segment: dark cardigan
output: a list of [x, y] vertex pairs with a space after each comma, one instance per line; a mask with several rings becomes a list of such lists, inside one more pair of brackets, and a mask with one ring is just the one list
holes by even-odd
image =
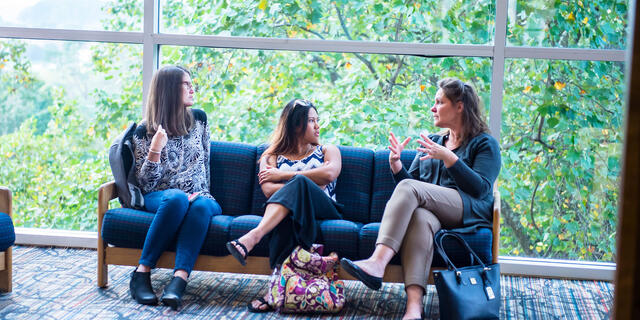
[[[446, 168], [442, 160], [433, 159], [419, 160], [425, 153], [418, 153], [414, 159], [408, 171], [404, 168], [393, 176], [396, 184], [404, 179], [411, 178], [438, 185], [458, 190], [463, 202], [463, 216], [462, 227], [455, 230], [461, 232], [474, 232], [480, 227], [492, 228], [493, 186], [501, 167], [501, 157], [498, 143], [490, 134], [483, 133], [476, 136], [462, 146], [452, 151], [460, 158], [450, 168]], [[428, 137], [433, 141], [443, 146], [448, 136], [443, 136], [432, 134]]]

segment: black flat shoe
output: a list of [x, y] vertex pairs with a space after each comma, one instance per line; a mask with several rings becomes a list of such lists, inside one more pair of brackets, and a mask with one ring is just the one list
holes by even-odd
[[158, 301], [156, 296], [151, 285], [150, 272], [138, 272], [134, 270], [131, 275], [130, 286], [130, 291], [132, 298], [136, 300], [139, 304], [150, 305], [156, 305]]
[[169, 284], [165, 288], [161, 300], [164, 305], [168, 305], [174, 310], [178, 310], [181, 305], [181, 299], [185, 290], [187, 283], [183, 278], [174, 276]]
[[[233, 240], [226, 243], [226, 247], [230, 254], [235, 258], [244, 266], [246, 265], [246, 260], [245, 260], [248, 253], [248, 251], [246, 247], [237, 239]], [[243, 254], [237, 249], [236, 245], [240, 246], [241, 248], [244, 252], [244, 254]]]
[[363, 283], [368, 287], [374, 290], [380, 289], [382, 282], [382, 278], [378, 277], [372, 276], [363, 271], [363, 270], [350, 260], [346, 258], [342, 258], [340, 262], [342, 268], [348, 273]]

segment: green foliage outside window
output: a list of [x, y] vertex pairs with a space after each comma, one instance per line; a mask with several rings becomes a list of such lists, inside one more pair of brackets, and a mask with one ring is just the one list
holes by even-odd
[[[501, 139], [503, 167], [498, 183], [502, 196], [501, 254], [606, 261], [614, 260], [617, 198], [622, 121], [623, 63], [510, 59], [506, 60]], [[430, 111], [437, 80], [452, 75], [475, 84], [488, 112], [491, 81], [491, 60], [487, 58], [442, 58], [342, 53], [222, 49], [164, 46], [160, 50], [161, 64], [182, 64], [192, 70], [197, 93], [195, 107], [204, 109], [209, 117], [213, 139], [251, 143], [264, 143], [275, 125], [279, 111], [290, 98], [310, 98], [320, 109], [323, 142], [381, 149], [386, 147], [389, 130], [400, 136], [416, 136], [421, 130], [434, 131]], [[94, 94], [96, 114], [89, 118], [80, 116], [83, 107], [65, 98], [64, 90], [45, 91], [47, 109], [35, 106], [34, 117], [11, 120], [15, 127], [0, 136], [0, 182], [14, 188], [17, 225], [95, 231], [96, 188], [111, 178], [105, 152], [111, 140], [128, 122], [141, 120], [142, 87], [140, 50], [126, 45], [97, 45], [93, 51], [93, 72], [122, 86], [116, 93], [96, 87]], [[161, 1], [161, 32], [287, 38], [439, 43], [492, 44], [496, 4], [491, 1], [269, 1], [265, 0], [219, 1]], [[624, 48], [626, 3], [599, 1], [582, 4], [548, 0], [531, 2], [510, 1], [509, 42], [528, 45]], [[4, 42], [0, 54], [13, 62], [0, 69], [1, 93], [16, 99], [31, 91], [24, 87], [5, 91], [10, 74], [22, 75], [40, 89], [20, 51], [20, 43]], [[126, 31], [141, 22], [142, 1], [114, 0], [103, 9], [113, 15], [104, 24]], [[17, 110], [12, 105], [0, 104], [0, 109]], [[34, 120], [39, 111], [47, 116], [41, 120]], [[593, 27], [581, 22], [589, 18]], [[31, 154], [27, 160], [20, 154]]]

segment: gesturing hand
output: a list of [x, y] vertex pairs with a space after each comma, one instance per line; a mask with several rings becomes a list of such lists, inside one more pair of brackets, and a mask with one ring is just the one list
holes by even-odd
[[282, 173], [282, 171], [277, 168], [273, 167], [267, 164], [265, 169], [260, 171], [258, 175], [260, 185], [266, 182], [279, 182], [283, 180]]
[[430, 139], [424, 134], [420, 134], [422, 139], [417, 141], [422, 147], [417, 148], [417, 150], [426, 154], [425, 156], [420, 157], [420, 160], [431, 159], [435, 159], [442, 160], [447, 168], [452, 166], [458, 159], [457, 155], [447, 148], [441, 145], [434, 142]]
[[394, 133], [390, 132], [389, 142], [392, 145], [388, 146], [390, 152], [389, 157], [389, 161], [392, 171], [394, 174], [401, 170], [403, 164], [399, 161], [401, 158], [401, 154], [403, 150], [408, 143], [411, 139], [410, 137], [406, 138], [402, 143], [399, 143]]
[[153, 137], [150, 145], [150, 149], [151, 151], [160, 152], [165, 146], [168, 140], [168, 138], [166, 132], [162, 127], [163, 126], [159, 125], [157, 130]]

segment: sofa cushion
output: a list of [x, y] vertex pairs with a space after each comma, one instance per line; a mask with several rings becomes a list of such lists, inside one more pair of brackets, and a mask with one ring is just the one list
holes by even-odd
[[235, 217], [221, 214], [222, 215], [213, 216], [210, 223], [207, 236], [200, 251], [203, 254], [215, 256], [224, 256], [229, 254], [226, 248], [226, 242], [230, 239], [229, 234], [231, 223]]
[[[490, 228], [481, 228], [475, 233], [460, 234], [462, 238], [469, 243], [470, 246], [484, 262], [490, 262], [492, 258], [491, 246], [492, 242], [492, 233]], [[375, 242], [377, 238], [380, 223], [370, 223], [363, 226], [359, 235], [359, 251], [360, 259], [368, 258], [372, 254], [375, 247]], [[469, 257], [464, 248], [460, 246], [458, 242], [452, 238], [446, 238], [443, 243], [445, 251], [456, 267], [467, 266], [469, 263]], [[432, 263], [432, 267], [447, 267], [442, 258], [434, 249], [434, 257]], [[397, 255], [392, 259], [391, 264], [400, 264], [400, 257]]]
[[[262, 217], [255, 215], [244, 215], [235, 217], [231, 223], [229, 231], [229, 240], [233, 240], [239, 238], [258, 225]], [[268, 247], [269, 236], [267, 235], [255, 246], [249, 254], [252, 256], [268, 257], [269, 250]]]
[[264, 213], [264, 205], [267, 199], [264, 194], [258, 181], [259, 165], [259, 161], [262, 154], [268, 146], [268, 144], [262, 144], [257, 147], [256, 152], [256, 156], [255, 161], [256, 165], [253, 178], [254, 183], [252, 192], [251, 212], [250, 210], [250, 214], [262, 216]]
[[352, 259], [356, 259], [359, 257], [358, 252], [358, 233], [362, 225], [363, 224], [345, 220], [326, 220], [321, 222], [320, 226], [321, 230], [321, 235], [317, 242], [325, 244], [324, 253], [327, 254], [334, 251], [338, 253], [339, 257], [344, 257]]
[[15, 243], [15, 233], [14, 228], [11, 217], [9, 215], [0, 212], [0, 251], [4, 251]]
[[143, 245], [149, 227], [153, 219], [154, 214], [144, 211], [127, 208], [117, 208], [106, 211], [102, 226], [102, 239], [109, 244], [119, 247], [130, 248], [136, 248], [141, 249]]
[[[148, 231], [155, 214], [139, 210], [124, 208], [115, 208], [107, 211], [104, 218], [102, 228], [102, 239], [109, 244], [117, 247], [142, 249]], [[230, 233], [232, 222], [236, 217], [225, 215], [218, 215], [212, 217], [206, 237], [201, 250], [202, 254], [217, 256], [223, 256], [228, 254], [225, 245], [230, 238]], [[175, 251], [175, 245], [173, 242], [167, 250], [171, 251]]]
[[211, 141], [211, 148], [210, 166], [211, 174], [211, 192], [221, 206], [223, 214], [235, 216], [245, 214], [250, 211], [251, 199], [251, 191], [253, 188], [253, 177], [256, 165], [255, 161], [256, 157], [256, 147], [250, 144], [215, 141]]
[[[395, 183], [389, 166], [389, 149], [385, 150], [380, 150], [375, 152], [374, 161], [374, 166], [371, 207], [371, 213], [370, 222], [380, 222], [386, 205], [392, 194], [395, 187]], [[404, 150], [401, 155], [401, 160], [405, 168], [409, 168], [416, 154], [416, 150]]]
[[369, 212], [371, 197], [371, 182], [373, 171], [373, 159], [374, 153], [372, 150], [363, 148], [339, 146], [342, 159], [342, 169], [336, 184], [336, 201], [344, 205], [343, 219], [363, 223], [369, 222], [370, 217]]

